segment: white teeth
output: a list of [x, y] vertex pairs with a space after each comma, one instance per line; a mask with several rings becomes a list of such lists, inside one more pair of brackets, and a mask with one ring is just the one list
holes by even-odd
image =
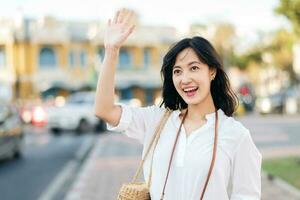
[[193, 88], [184, 89], [183, 88], [184, 92], [188, 92], [196, 89], [198, 88], [197, 87]]

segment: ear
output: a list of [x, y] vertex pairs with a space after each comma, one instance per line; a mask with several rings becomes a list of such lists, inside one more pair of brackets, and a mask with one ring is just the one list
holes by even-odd
[[210, 80], [214, 80], [214, 79], [216, 76], [217, 72], [216, 68], [212, 68], [211, 70], [210, 68]]

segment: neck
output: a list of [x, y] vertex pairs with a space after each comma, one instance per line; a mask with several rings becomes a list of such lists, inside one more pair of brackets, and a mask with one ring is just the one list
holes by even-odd
[[211, 94], [209, 94], [205, 100], [198, 104], [189, 104], [188, 107], [188, 113], [187, 118], [191, 119], [192, 120], [197, 120], [201, 119], [201, 120], [205, 119], [205, 115], [215, 112], [215, 108]]

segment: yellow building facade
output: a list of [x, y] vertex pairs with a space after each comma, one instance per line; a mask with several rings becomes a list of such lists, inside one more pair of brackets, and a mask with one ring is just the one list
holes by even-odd
[[[96, 21], [81, 22], [77, 21], [63, 21], [50, 17], [44, 17], [41, 19], [29, 19], [23, 18], [17, 22], [13, 19], [0, 19], [0, 82], [2, 86], [6, 86], [12, 89], [12, 99], [26, 99], [62, 95], [66, 96], [70, 92], [87, 88], [95, 88], [97, 80], [97, 74], [101, 67], [101, 63], [104, 53], [103, 37], [105, 25], [100, 22]], [[120, 99], [125, 100], [135, 98], [139, 99], [144, 105], [153, 103], [154, 99], [160, 95], [161, 79], [159, 73], [163, 57], [170, 45], [176, 41], [176, 30], [171, 27], [155, 27], [143, 26], [137, 21], [137, 26], [135, 32], [133, 33], [120, 51], [119, 63], [117, 67], [116, 82], [116, 91]]]

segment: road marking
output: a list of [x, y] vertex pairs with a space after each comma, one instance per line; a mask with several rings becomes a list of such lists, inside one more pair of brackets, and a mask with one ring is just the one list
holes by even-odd
[[67, 163], [63, 169], [56, 177], [51, 183], [49, 187], [47, 189], [41, 196], [38, 200], [52, 200], [58, 192], [68, 178], [72, 175], [78, 164], [77, 162], [72, 160]]
[[89, 150], [92, 146], [94, 142], [94, 141], [93, 137], [87, 137], [75, 155], [75, 159], [72, 160], [68, 162], [60, 172], [54, 179], [50, 184], [49, 186], [42, 194], [38, 199], [39, 200], [53, 200], [54, 198], [58, 193], [70, 177], [73, 176], [75, 171], [84, 159], [84, 158], [87, 154]]

